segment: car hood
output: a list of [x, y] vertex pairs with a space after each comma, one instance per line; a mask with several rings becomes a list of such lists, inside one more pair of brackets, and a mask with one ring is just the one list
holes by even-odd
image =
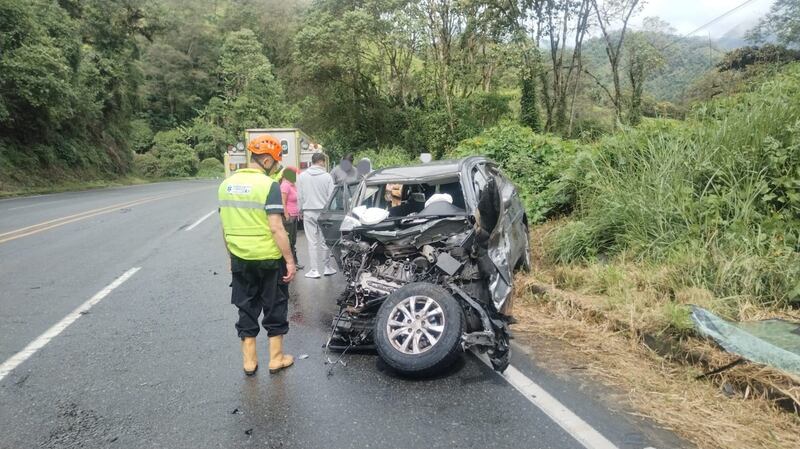
[[405, 245], [412, 245], [418, 248], [431, 243], [446, 240], [452, 236], [469, 230], [471, 226], [469, 216], [461, 215], [462, 216], [432, 217], [411, 217], [395, 220], [388, 220], [374, 225], [354, 227], [353, 231], [359, 233], [365, 237], [376, 240], [382, 243], [395, 243]]

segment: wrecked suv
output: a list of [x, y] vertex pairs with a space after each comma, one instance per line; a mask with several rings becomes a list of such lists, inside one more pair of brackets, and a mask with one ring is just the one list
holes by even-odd
[[430, 375], [445, 369], [466, 349], [474, 348], [487, 353], [494, 368], [502, 372], [507, 367], [509, 358], [509, 315], [513, 270], [529, 268], [527, 217], [516, 189], [494, 163], [481, 156], [452, 161], [439, 161], [423, 165], [382, 169], [369, 173], [361, 183], [338, 186], [319, 222], [346, 278], [346, 289], [338, 301], [339, 312], [334, 319], [327, 347], [332, 350], [375, 349], [383, 360], [397, 371], [409, 375]]

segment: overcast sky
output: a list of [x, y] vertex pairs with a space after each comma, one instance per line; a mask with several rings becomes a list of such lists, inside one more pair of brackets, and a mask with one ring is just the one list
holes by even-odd
[[[657, 16], [667, 21], [681, 34], [688, 33], [744, 2], [746, 0], [648, 0], [643, 11], [634, 21], [634, 26], [638, 28], [642, 18], [646, 17]], [[751, 23], [768, 11], [774, 0], [755, 0], [714, 24], [697, 32], [697, 36], [704, 36], [710, 33], [712, 37], [718, 37], [731, 29], [744, 22]]]

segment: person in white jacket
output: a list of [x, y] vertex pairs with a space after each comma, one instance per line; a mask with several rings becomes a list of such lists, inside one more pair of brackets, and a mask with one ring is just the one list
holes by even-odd
[[325, 243], [324, 236], [318, 222], [319, 215], [324, 208], [334, 188], [333, 180], [330, 174], [325, 171], [326, 157], [321, 153], [315, 153], [312, 157], [312, 165], [298, 176], [296, 183], [299, 207], [303, 216], [303, 223], [305, 235], [308, 242], [309, 260], [309, 271], [305, 273], [305, 278], [321, 278], [320, 269], [324, 267], [324, 275], [329, 276], [337, 273], [330, 263], [330, 253]]

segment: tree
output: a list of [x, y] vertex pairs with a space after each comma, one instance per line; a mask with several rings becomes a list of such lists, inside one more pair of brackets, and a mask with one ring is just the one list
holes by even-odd
[[195, 68], [190, 56], [170, 45], [159, 42], [148, 47], [144, 54], [142, 63], [145, 79], [143, 91], [144, 95], [144, 101], [152, 121], [157, 127], [162, 129], [177, 125], [191, 118], [196, 112], [208, 100], [210, 88], [210, 76], [205, 71]]
[[432, 56], [431, 61], [438, 95], [445, 105], [449, 130], [451, 135], [455, 134], [455, 116], [453, 110], [453, 64], [454, 42], [463, 22], [458, 15], [456, 1], [448, 0], [427, 0], [421, 5], [427, 19], [426, 23], [428, 38]]
[[[612, 73], [613, 93], [604, 86], [598, 82], [610, 98], [614, 107], [617, 121], [621, 121], [623, 106], [623, 97], [620, 74], [620, 64], [622, 57], [622, 47], [624, 42], [629, 21], [634, 12], [640, 9], [645, 4], [639, 0], [607, 0], [603, 1], [591, 0], [602, 35], [605, 42], [605, 50]], [[613, 30], [612, 26], [618, 26], [618, 30]]]
[[300, 29], [295, 38], [295, 62], [300, 77], [293, 83], [294, 91], [305, 93], [302, 126], [311, 130], [322, 129], [329, 145], [351, 151], [359, 148], [401, 145], [414, 151], [428, 151], [438, 154], [509, 114], [508, 95], [498, 93], [498, 80], [510, 71], [512, 58], [509, 44], [502, 41], [489, 10], [484, 2], [440, 0], [420, 2], [408, 0], [367, 0], [355, 2], [322, 0], [315, 3], [303, 21], [312, 25]]
[[491, 2], [444, 0], [425, 0], [419, 4], [423, 14], [426, 34], [428, 39], [426, 49], [427, 71], [423, 74], [432, 79], [436, 98], [444, 107], [447, 119], [446, 140], [434, 150], [437, 155], [445, 150], [441, 146], [452, 147], [463, 137], [456, 109], [471, 101], [470, 97], [479, 90], [486, 94], [491, 91], [493, 79], [501, 68], [502, 52], [497, 28], [494, 23], [495, 16], [490, 6]]
[[769, 11], [747, 35], [747, 39], [755, 43], [765, 43], [773, 36], [776, 38], [778, 43], [791, 48], [796, 48], [800, 47], [800, 0], [776, 0], [772, 5]]
[[162, 29], [154, 38], [152, 43], [146, 41], [142, 53], [141, 69], [144, 77], [141, 93], [142, 111], [149, 119], [153, 128], [159, 130], [171, 128], [192, 119], [211, 97], [218, 94], [217, 68], [223, 35], [218, 26], [218, 9], [221, 2], [214, 0], [159, 0], [169, 12], [164, 16]]
[[80, 57], [80, 41], [67, 36], [77, 32], [78, 24], [59, 8], [51, 8], [46, 12], [38, 9], [44, 6], [38, 2], [33, 3], [5, 1], [0, 4], [0, 58], [0, 127], [4, 135], [18, 134], [21, 139], [30, 132], [53, 126], [59, 126], [74, 115], [77, 98], [78, 85], [74, 81]]
[[756, 46], [750, 46], [738, 48], [725, 54], [724, 58], [716, 66], [720, 72], [731, 70], [736, 71], [740, 71], [757, 64], [785, 64], [794, 61], [800, 60], [800, 51], [789, 49], [785, 47], [769, 44], [760, 47]]
[[130, 148], [137, 153], [143, 153], [150, 149], [153, 143], [154, 134], [147, 121], [143, 119], [135, 119], [130, 122]]
[[[568, 125], [567, 119], [568, 109], [567, 103], [571, 92], [573, 93], [573, 104], [582, 65], [581, 52], [584, 38], [589, 28], [589, 19], [591, 11], [591, 1], [587, 0], [560, 3], [548, 0], [544, 9], [546, 20], [543, 25], [550, 47], [550, 58], [552, 69], [552, 102], [548, 106], [548, 110], [552, 112], [548, 118], [548, 129], [555, 130], [566, 134], [570, 134], [572, 111], [569, 112], [570, 120]], [[565, 62], [565, 55], [567, 48], [571, 49], [569, 60]], [[567, 42], [568, 34], [571, 30], [574, 35], [572, 42]]]
[[57, 164], [63, 167], [84, 167], [92, 165], [111, 172], [122, 173], [128, 168], [131, 158], [128, 148], [130, 124], [137, 106], [141, 73], [137, 64], [140, 46], [139, 39], [148, 40], [158, 29], [156, 7], [152, 2], [144, 0], [86, 0], [82, 2], [53, 2], [41, 0], [1, 0], [0, 5], [0, 144], [14, 155], [26, 149], [37, 156], [42, 167]]
[[[330, 130], [328, 138], [343, 147], [356, 148], [385, 142], [393, 132], [392, 126], [402, 125], [402, 118], [396, 116], [393, 105], [407, 103], [411, 94], [409, 67], [415, 44], [413, 38], [404, 41], [388, 34], [392, 30], [391, 26], [378, 25], [381, 17], [396, 17], [392, 21], [411, 20], [407, 14], [404, 19], [398, 18], [412, 11], [392, 2], [368, 2], [363, 6], [347, 8], [340, 1], [321, 2], [309, 12], [306, 21], [315, 25], [302, 28], [295, 37], [295, 59], [300, 78], [296, 88], [307, 95], [303, 115], [303, 127]], [[387, 49], [405, 47], [394, 52]], [[394, 66], [386, 59], [394, 59]]]
[[627, 71], [631, 92], [628, 114], [628, 121], [631, 125], [635, 125], [640, 122], [642, 114], [642, 100], [645, 82], [658, 70], [664, 65], [664, 59], [661, 53], [647, 38], [647, 34], [640, 32], [633, 32], [629, 34], [625, 47], [627, 59]]
[[[491, 2], [498, 11], [499, 21], [509, 27], [512, 38], [521, 42], [523, 49], [522, 58], [523, 72], [535, 73], [538, 77], [542, 95], [541, 100], [546, 117], [543, 129], [571, 134], [575, 102], [582, 69], [582, 59], [581, 55], [583, 42], [590, 28], [592, 5], [591, 0], [572, 0], [568, 1], [546, 0], [512, 0], [505, 2]], [[541, 57], [543, 40], [547, 47], [546, 57]]]
[[288, 126], [292, 124], [296, 111], [287, 104], [282, 84], [272, 74], [272, 66], [262, 50], [253, 32], [247, 28], [231, 33], [227, 36], [222, 48], [219, 64], [222, 83], [222, 94], [223, 108], [220, 126], [227, 132], [229, 140], [234, 141], [246, 127]]
[[526, 126], [537, 132], [541, 132], [541, 125], [538, 108], [538, 104], [536, 90], [536, 80], [534, 74], [530, 73], [525, 73], [522, 78], [521, 85], [520, 114], [520, 122]]

